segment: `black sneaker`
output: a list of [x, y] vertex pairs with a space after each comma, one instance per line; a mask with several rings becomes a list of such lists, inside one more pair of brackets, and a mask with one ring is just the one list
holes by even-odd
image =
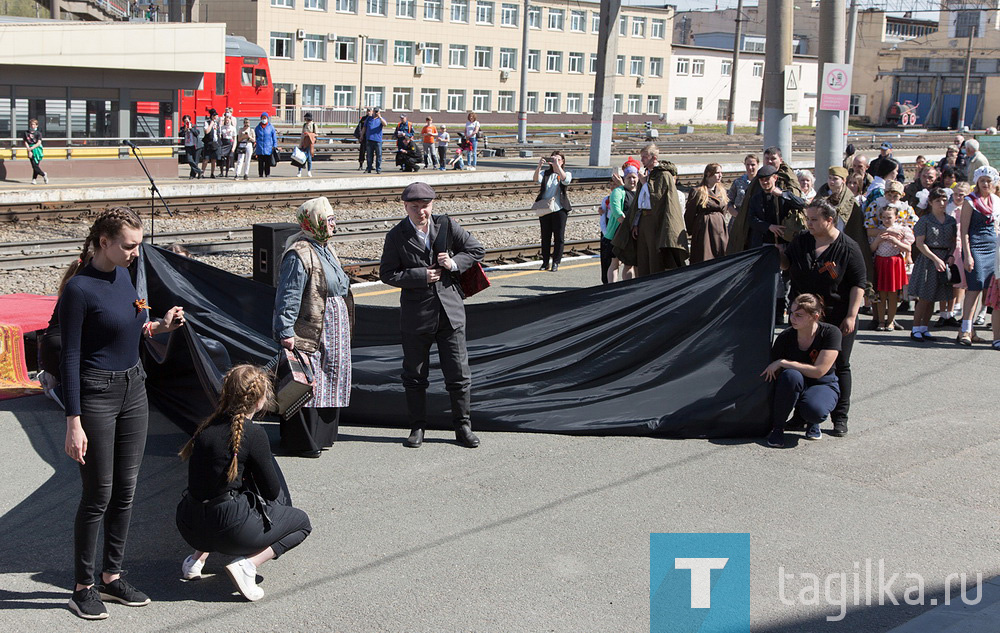
[[75, 613], [80, 618], [91, 620], [107, 619], [108, 613], [96, 587], [92, 586], [86, 588], [74, 591], [68, 605], [69, 609]]
[[830, 435], [836, 437], [841, 437], [845, 436], [848, 432], [847, 421], [835, 421], [834, 424], [834, 428], [830, 431]]
[[779, 429], [775, 429], [767, 436], [767, 446], [775, 448], [785, 448], [785, 440], [784, 431]]
[[133, 587], [122, 578], [119, 578], [114, 581], [105, 585], [103, 584], [99, 585], [100, 597], [103, 600], [108, 600], [117, 602], [127, 606], [139, 607], [147, 605], [151, 602], [150, 598], [145, 594]]

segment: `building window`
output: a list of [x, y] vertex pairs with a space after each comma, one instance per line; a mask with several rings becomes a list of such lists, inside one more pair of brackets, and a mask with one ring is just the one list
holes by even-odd
[[472, 110], [476, 112], [492, 112], [491, 101], [491, 91], [487, 90], [474, 90], [473, 95]]
[[600, 21], [600, 14], [597, 12], [591, 12], [591, 33], [599, 33]]
[[597, 74], [598, 57], [596, 53], [591, 53], [589, 60], [590, 61], [589, 66], [589, 74]]
[[384, 64], [386, 60], [386, 40], [370, 39], [365, 42], [365, 63], [373, 63]]
[[294, 0], [271, 0], [271, 6], [273, 7], [290, 8], [294, 8]]
[[293, 33], [272, 32], [270, 35], [270, 57], [278, 59], [293, 59]]
[[513, 48], [500, 48], [499, 55], [499, 68], [502, 70], [516, 70], [517, 62], [517, 49]]
[[614, 94], [614, 103], [613, 110], [614, 114], [619, 115], [623, 113], [622, 107], [623, 105], [623, 99], [621, 94]]
[[630, 59], [630, 76], [643, 76], [644, 72], [644, 58], [640, 57], [632, 56]]
[[674, 97], [674, 111], [685, 111], [687, 108], [687, 97]]
[[564, 30], [564, 10], [560, 9], [551, 9], [550, 7], [548, 14], [548, 29], [560, 31]]
[[570, 31], [575, 32], [586, 32], [586, 12], [582, 11], [572, 10], [570, 16], [571, 17], [570, 24]]
[[497, 112], [513, 112], [514, 106], [514, 91], [499, 91], [498, 93]]
[[476, 23], [479, 24], [492, 25], [494, 22], [494, 2], [483, 0], [477, 0], [476, 7]]
[[955, 25], [955, 38], [977, 37], [978, 33], [978, 29], [981, 19], [981, 11], [968, 9], [956, 12]]
[[753, 122], [759, 120], [760, 116], [760, 101], [750, 101], [750, 118]]
[[334, 60], [342, 62], [356, 62], [356, 38], [350, 37], [337, 37], [334, 46]]
[[[352, 85], [335, 85], [333, 95], [333, 106], [338, 107], [355, 107], [355, 87]], [[305, 96], [303, 99], [303, 103], [305, 103]]]
[[423, 65], [439, 67], [441, 64], [441, 44], [437, 43], [425, 43], [423, 50]]
[[547, 51], [547, 59], [546, 68], [547, 72], [562, 72], [562, 52], [556, 51]]
[[451, 5], [451, 22], [468, 23], [469, 9], [469, 5], [468, 0], [452, 0]]
[[478, 69], [490, 69], [492, 66], [492, 47], [486, 47], [476, 46], [474, 50], [474, 67]]
[[394, 48], [394, 63], [397, 65], [413, 65], [414, 61], [414, 43], [410, 41], [396, 41]]
[[530, 50], [529, 48], [527, 59], [527, 67], [528, 71], [539, 72], [540, 70], [540, 50]]
[[567, 69], [569, 73], [581, 74], [583, 73], [584, 55], [583, 53], [571, 52], [568, 55], [568, 67]]
[[554, 92], [546, 92], [544, 99], [544, 109], [545, 113], [560, 113], [560, 93]]
[[697, 97], [696, 100], [696, 111], [701, 111], [703, 107], [703, 97]]
[[616, 59], [616, 75], [621, 76], [625, 74], [625, 55], [618, 55]]
[[642, 97], [638, 94], [629, 94], [627, 101], [627, 113], [632, 115], [641, 114], [641, 109]]
[[387, 16], [387, 0], [367, 0], [366, 5], [366, 13], [369, 15], [374, 15]]
[[442, 0], [424, 0], [424, 19], [432, 21], [442, 21], [443, 5]]
[[518, 4], [504, 3], [501, 6], [501, 26], [510, 27], [517, 27], [519, 24], [519, 8]]
[[303, 59], [314, 61], [326, 61], [326, 40], [325, 36], [309, 34], [303, 39]]
[[306, 10], [327, 11], [327, 0], [304, 0], [303, 6]]
[[646, 22], [646, 18], [636, 17], [632, 17], [632, 37], [643, 38], [645, 37]]
[[679, 75], [685, 76], [689, 74], [690, 64], [690, 60], [687, 58], [677, 58], [676, 63], [676, 74]]
[[580, 114], [582, 105], [582, 93], [567, 93], [566, 109], [566, 113], [571, 114]]
[[538, 92], [528, 92], [526, 102], [526, 111], [534, 113], [538, 111]]
[[721, 76], [727, 77], [732, 75], [732, 60], [723, 60], [721, 63]]
[[528, 24], [529, 28], [537, 29], [541, 29], [541, 8], [537, 6], [529, 6], [527, 13]]
[[393, 89], [393, 103], [392, 108], [396, 111], [411, 111], [412, 92], [412, 88], [403, 88], [397, 87]]
[[[317, 85], [303, 84], [302, 89], [302, 105], [307, 106], [325, 106], [325, 85]], [[335, 93], [335, 100], [336, 98], [336, 91]]]
[[764, 67], [764, 62], [754, 62], [752, 69], [752, 77], [763, 77]]
[[396, 0], [396, 14], [397, 18], [415, 19], [415, 0]]
[[866, 105], [867, 95], [861, 94], [852, 94], [850, 100], [849, 116], [867, 116]]
[[357, 14], [357, 0], [336, 0], [336, 11], [342, 13], [348, 13]]
[[650, 38], [655, 39], [665, 39], [665, 21], [660, 19], [652, 19], [650, 23]]
[[661, 113], [661, 97], [657, 95], [648, 95], [647, 98], [647, 114], [658, 115]]
[[619, 37], [627, 37], [627, 31], [628, 17], [624, 16], [620, 16], [619, 23]]
[[447, 97], [447, 110], [453, 112], [464, 112], [466, 109], [466, 91], [458, 89], [449, 89]]
[[649, 75], [652, 77], [663, 77], [663, 58], [651, 57], [649, 61]]
[[458, 68], [467, 68], [467, 46], [451, 44], [449, 47], [449, 67]]
[[728, 115], [729, 99], [718, 99], [717, 116], [718, 121], [728, 121]]
[[694, 59], [692, 62], [692, 76], [704, 76], [705, 59]]
[[364, 89], [364, 107], [375, 107], [384, 108], [384, 87], [373, 86], [369, 86]]
[[440, 106], [440, 89], [425, 89], [427, 88], [421, 90], [421, 110], [424, 111], [431, 112], [438, 111]]

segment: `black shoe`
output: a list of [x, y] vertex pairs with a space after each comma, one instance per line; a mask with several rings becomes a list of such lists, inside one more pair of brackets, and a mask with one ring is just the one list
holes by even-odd
[[897, 313], [909, 313], [911, 310], [911, 306], [909, 300], [904, 300], [899, 303], [897, 309]]
[[922, 332], [910, 332], [910, 338], [917, 341], [922, 341], [927, 340], [926, 335]]
[[869, 316], [873, 315], [873, 311], [872, 307], [868, 306], [862, 306], [859, 310], [859, 314], [861, 314]]
[[551, 268], [551, 272], [557, 272], [559, 267], [559, 265], [558, 263], [554, 263]]
[[150, 599], [147, 595], [133, 587], [121, 577], [110, 583], [99, 585], [100, 599], [114, 601], [127, 606], [139, 607], [144, 606], [150, 603]]
[[477, 448], [480, 444], [479, 438], [473, 433], [469, 424], [464, 424], [456, 428], [455, 432], [458, 443], [467, 448]]
[[313, 458], [311, 459], [319, 458], [322, 454], [322, 450], [307, 450], [301, 451], [295, 453], [296, 456], [304, 458]]
[[767, 446], [775, 448], [785, 448], [785, 440], [784, 431], [779, 429], [775, 429], [767, 436]]
[[543, 262], [539, 269], [540, 270], [548, 270], [550, 267], [548, 263], [547, 262]]
[[932, 335], [928, 332], [923, 332], [922, 335], [923, 340], [928, 341], [932, 341], [936, 339], [937, 337], [933, 335]]
[[108, 618], [108, 613], [104, 604], [100, 599], [100, 595], [96, 587], [92, 586], [87, 588], [81, 589], [73, 592], [71, 599], [68, 603], [68, 608], [81, 618], [89, 620], [98, 620]]
[[848, 432], [847, 421], [838, 421], [834, 423], [834, 428], [830, 431], [830, 435], [836, 437], [841, 437], [845, 436]]
[[422, 446], [424, 435], [424, 429], [419, 427], [412, 429], [410, 434], [404, 442], [404, 446], [411, 448], [418, 448]]

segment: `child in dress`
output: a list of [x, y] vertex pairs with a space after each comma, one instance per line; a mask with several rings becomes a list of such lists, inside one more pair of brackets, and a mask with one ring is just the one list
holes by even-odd
[[899, 292], [907, 283], [905, 256], [910, 252], [914, 239], [912, 229], [897, 220], [898, 209], [890, 204], [880, 210], [880, 233], [871, 240], [870, 248], [875, 255], [875, 288], [878, 293], [876, 304], [876, 321], [882, 325], [877, 326], [877, 331], [890, 331], [903, 328], [895, 323]]

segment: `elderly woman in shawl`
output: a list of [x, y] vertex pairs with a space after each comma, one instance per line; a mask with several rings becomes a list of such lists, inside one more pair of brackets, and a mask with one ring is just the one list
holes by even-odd
[[353, 300], [349, 292], [349, 280], [330, 241], [336, 227], [332, 207], [326, 197], [310, 199], [297, 209], [297, 221], [302, 231], [291, 239], [281, 261], [273, 322], [273, 336], [286, 350], [297, 350], [310, 360], [315, 375], [313, 398], [307, 402], [299, 414], [281, 423], [281, 440], [285, 450], [306, 457], [319, 457], [323, 448], [328, 448], [336, 441], [340, 409], [349, 405], [351, 385], [351, 316], [353, 312]]

